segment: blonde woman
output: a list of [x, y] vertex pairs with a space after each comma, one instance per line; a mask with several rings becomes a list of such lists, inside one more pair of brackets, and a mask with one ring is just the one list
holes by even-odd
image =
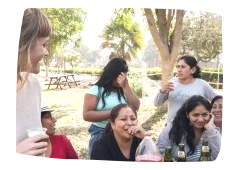
[[40, 10], [36, 8], [26, 9], [24, 12], [21, 29], [20, 36], [18, 54], [17, 76], [16, 99], [16, 152], [22, 154], [34, 155], [35, 156], [42, 155], [47, 149], [47, 142], [43, 142], [49, 137], [46, 135], [39, 135], [34, 137], [28, 138], [27, 133], [27, 129], [35, 127], [41, 127], [41, 87], [38, 78], [34, 75], [39, 73], [40, 69], [40, 62], [42, 58], [48, 55], [47, 45], [51, 32], [51, 27], [50, 23], [47, 18]]

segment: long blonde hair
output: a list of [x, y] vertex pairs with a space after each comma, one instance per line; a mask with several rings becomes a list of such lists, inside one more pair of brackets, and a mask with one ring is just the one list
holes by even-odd
[[[17, 76], [17, 85], [20, 84], [18, 89], [21, 89], [28, 77], [29, 73], [33, 72], [32, 71], [32, 66], [30, 58], [30, 53], [31, 49], [35, 44], [37, 40], [37, 38], [42, 37], [49, 37], [51, 34], [51, 25], [45, 14], [39, 9], [35, 8], [29, 8], [24, 11], [24, 12], [21, 29], [19, 43], [18, 55]], [[20, 74], [22, 72], [26, 72], [26, 73], [22, 78]]]
[[0, 6], [0, 96], [3, 95], [8, 94], [15, 85], [16, 81], [15, 73], [16, 71], [16, 8], [22, 8], [23, 6], [22, 2], [18, 0], [12, 0]]

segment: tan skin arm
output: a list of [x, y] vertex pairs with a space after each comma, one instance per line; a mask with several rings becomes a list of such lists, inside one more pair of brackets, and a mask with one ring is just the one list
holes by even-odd
[[105, 111], [96, 111], [96, 109], [98, 101], [97, 96], [90, 94], [85, 94], [84, 98], [83, 111], [83, 118], [85, 121], [96, 122], [102, 121], [108, 119], [109, 119], [110, 113], [111, 110]]
[[[83, 111], [83, 118], [85, 121], [96, 122], [102, 121], [108, 119], [109, 119], [111, 110], [105, 111], [96, 111], [97, 103], [98, 103], [97, 96], [89, 94], [85, 94], [84, 98]], [[129, 85], [128, 82], [126, 73], [124, 73], [122, 72], [118, 77], [116, 80], [118, 85], [123, 88], [123, 90], [126, 96], [128, 103], [133, 109], [138, 110], [140, 105], [140, 101], [138, 97], [134, 94]], [[101, 112], [101, 114], [98, 113]]]

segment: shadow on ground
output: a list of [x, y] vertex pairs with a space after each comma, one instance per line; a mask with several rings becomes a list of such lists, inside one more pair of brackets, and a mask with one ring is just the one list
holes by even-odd
[[78, 126], [75, 127], [71, 126], [61, 126], [63, 127], [58, 127], [57, 131], [59, 135], [60, 134], [68, 135], [72, 136], [76, 136], [80, 134], [88, 132], [88, 127], [84, 127]]
[[146, 130], [150, 130], [152, 125], [156, 123], [160, 120], [164, 120], [165, 111], [164, 113], [159, 111], [157, 111], [145, 121], [140, 125]]
[[79, 159], [88, 160], [90, 159], [88, 158], [86, 152], [87, 154], [88, 149], [84, 148], [80, 148], [79, 151], [80, 154], [78, 154]]

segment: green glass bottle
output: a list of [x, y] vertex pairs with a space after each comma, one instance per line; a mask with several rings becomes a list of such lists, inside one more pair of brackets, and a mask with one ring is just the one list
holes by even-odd
[[185, 145], [183, 143], [179, 143], [178, 153], [177, 162], [186, 162], [186, 156], [185, 149]]
[[171, 147], [170, 146], [166, 146], [165, 149], [164, 162], [173, 162], [173, 158], [171, 152]]
[[201, 152], [201, 156], [199, 157], [199, 161], [211, 161], [211, 154], [209, 153], [211, 153], [209, 148], [208, 141], [206, 138], [204, 140], [203, 138]]

